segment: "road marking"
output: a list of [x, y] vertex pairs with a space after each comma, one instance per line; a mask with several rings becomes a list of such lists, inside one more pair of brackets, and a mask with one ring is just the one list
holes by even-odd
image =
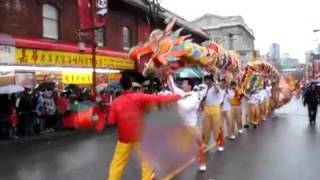
[[[307, 114], [303, 114], [291, 113], [278, 113], [273, 115], [278, 116], [289, 116], [287, 115], [294, 116], [309, 116]], [[320, 116], [318, 116], [316, 117], [320, 117]]]
[[170, 180], [171, 179], [183, 170], [188, 166], [192, 164], [195, 160], [195, 158], [192, 158], [191, 160], [181, 167], [174, 171], [164, 178], [162, 179], [165, 180]]
[[[193, 163], [194, 161], [195, 163], [196, 158], [192, 158], [191, 160], [181, 167], [175, 170], [164, 178], [162, 179], [165, 180], [169, 180], [171, 179], [181, 172], [187, 167]], [[211, 149], [217, 146], [216, 145], [215, 143], [214, 143], [210, 145], [206, 148], [205, 152], [207, 152]]]

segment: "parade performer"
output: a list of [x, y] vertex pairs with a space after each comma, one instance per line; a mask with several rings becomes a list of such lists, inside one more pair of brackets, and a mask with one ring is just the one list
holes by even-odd
[[172, 94], [172, 93], [169, 88], [167, 83], [163, 83], [161, 89], [161, 91], [157, 94], [160, 95], [165, 95]]
[[234, 96], [233, 97], [230, 101], [230, 103], [232, 107], [232, 118], [237, 126], [238, 132], [243, 134], [242, 113], [241, 101], [243, 97], [243, 93], [241, 89], [234, 80], [230, 84], [230, 91], [232, 91], [234, 92]]
[[243, 94], [243, 97], [245, 97], [245, 98], [242, 98], [241, 103], [242, 118], [243, 124], [243, 128], [246, 129], [250, 127], [249, 118], [249, 111], [248, 98], [246, 98], [246, 96], [244, 96], [244, 92], [242, 88], [241, 90]]
[[204, 114], [203, 129], [203, 136], [204, 142], [207, 146], [208, 145], [210, 138], [211, 133], [213, 132], [214, 134], [215, 140], [219, 151], [223, 151], [224, 149], [224, 145], [223, 120], [221, 114], [221, 110], [222, 110], [221, 106], [223, 101], [224, 93], [224, 91], [220, 89], [220, 88], [217, 82], [213, 82], [213, 86], [208, 89], [207, 94], [205, 100]]
[[263, 87], [259, 92], [259, 95], [261, 99], [260, 102], [260, 120], [264, 120], [265, 122], [266, 118], [266, 110], [267, 98], [268, 94], [266, 88], [267, 87]]
[[248, 119], [249, 123], [256, 129], [259, 121], [259, 108], [258, 104], [260, 103], [260, 97], [258, 93], [254, 93], [256, 94], [248, 95], [244, 95], [247, 97], [248, 109], [249, 112], [248, 117], [249, 115]]
[[212, 73], [222, 70], [227, 70], [235, 74], [239, 72], [240, 68], [240, 57], [237, 52], [225, 50], [221, 45], [214, 42], [205, 42], [201, 45], [195, 43], [190, 39], [190, 35], [180, 35], [183, 29], [172, 31], [172, 29], [178, 18], [172, 18], [169, 22], [164, 30], [156, 29], [151, 32], [148, 40], [144, 43], [134, 47], [130, 50], [129, 55], [130, 59], [137, 61], [144, 59], [148, 60], [143, 71], [143, 75], [146, 76], [151, 74], [161, 76], [168, 73], [173, 75], [178, 70], [183, 67], [198, 66]]
[[279, 83], [275, 82], [273, 82], [272, 87], [272, 91], [271, 89], [272, 95], [272, 112], [277, 108], [279, 108], [280, 107], [280, 103], [279, 99], [280, 91], [281, 91], [279, 87]]
[[272, 87], [271, 92], [272, 96], [271, 100], [271, 104], [272, 114], [277, 106], [277, 96], [279, 95], [278, 91], [279, 92], [277, 87], [273, 86]]
[[[178, 88], [175, 84], [172, 76], [168, 76], [168, 84], [169, 88], [173, 91], [173, 93], [181, 95], [179, 96], [183, 96], [187, 97], [178, 101], [179, 113], [190, 131], [198, 136], [198, 141], [199, 149], [197, 157], [199, 164], [199, 170], [202, 171], [206, 171], [205, 154], [205, 145], [204, 145], [201, 137], [201, 133], [198, 126], [198, 111], [202, 97], [198, 96], [202, 93], [192, 91], [194, 87], [195, 84], [193, 80], [189, 79], [184, 80], [182, 85], [182, 89]], [[203, 89], [204, 92], [207, 89]]]
[[221, 89], [225, 92], [224, 93], [222, 105], [222, 116], [223, 120], [225, 120], [227, 124], [228, 134], [228, 136], [230, 140], [234, 140], [236, 139], [235, 132], [235, 122], [233, 118], [232, 117], [231, 110], [231, 106], [230, 101], [233, 97], [234, 95], [234, 91], [228, 89], [227, 83], [228, 84], [226, 79], [221, 79], [220, 84]]
[[270, 116], [272, 112], [272, 92], [271, 94], [272, 87], [268, 81], [266, 88], [267, 94], [267, 111], [266, 109], [267, 113], [266, 111], [267, 116]]
[[113, 159], [110, 166], [109, 173], [109, 180], [120, 180], [122, 176], [125, 167], [129, 159], [130, 153], [135, 150], [139, 157], [140, 156], [142, 163], [142, 180], [150, 180], [152, 177], [152, 170], [146, 161], [145, 162], [141, 156], [140, 147], [140, 139], [142, 131], [143, 123], [142, 121], [145, 110], [148, 106], [157, 105], [163, 103], [167, 103], [174, 102], [180, 99], [182, 97], [178, 95], [165, 95], [167, 96], [150, 95], [142, 93], [133, 93], [131, 90], [132, 86], [132, 82], [129, 77], [123, 76], [120, 81], [120, 83], [124, 91], [123, 94], [116, 98], [111, 105], [108, 119], [110, 124], [117, 124], [118, 128], [118, 141], [115, 150]]

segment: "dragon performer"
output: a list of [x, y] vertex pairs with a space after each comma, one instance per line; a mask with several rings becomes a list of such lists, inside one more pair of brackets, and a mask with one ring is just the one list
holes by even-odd
[[223, 70], [229, 71], [235, 73], [239, 73], [240, 69], [240, 58], [236, 52], [224, 50], [222, 46], [216, 43], [210, 42], [204, 42], [201, 46], [193, 42], [188, 35], [181, 36], [180, 34], [183, 29], [179, 29], [173, 32], [172, 29], [176, 21], [175, 17], [167, 26], [165, 30], [156, 29], [151, 33], [148, 41], [141, 45], [132, 48], [129, 53], [130, 59], [137, 61], [146, 58], [148, 59], [148, 63], [146, 63], [143, 74], [146, 76], [152, 73], [156, 73], [160, 77], [174, 74], [179, 68], [194, 66], [198, 66], [211, 73]]
[[[143, 76], [155, 75], [161, 78], [166, 78], [176, 73], [179, 69], [187, 67], [198, 67], [212, 74], [219, 73], [229, 74], [236, 79], [240, 77], [239, 92], [241, 92], [248, 97], [253, 97], [253, 102], [256, 101], [254, 96], [263, 90], [266, 92], [266, 82], [272, 82], [272, 88], [264, 101], [262, 110], [265, 114], [275, 108], [279, 107], [288, 101], [292, 97], [285, 93], [284, 89], [288, 87], [296, 87], [294, 86], [282, 86], [285, 81], [285, 85], [294, 84], [292, 79], [287, 79], [284, 81], [277, 69], [272, 65], [263, 60], [260, 59], [247, 65], [242, 72], [241, 67], [241, 63], [239, 55], [235, 51], [226, 50], [218, 43], [208, 41], [203, 43], [200, 45], [195, 43], [190, 39], [190, 35], [180, 35], [183, 29], [179, 29], [175, 31], [172, 30], [177, 19], [173, 18], [167, 25], [164, 30], [157, 29], [152, 31], [148, 40], [144, 43], [136, 46], [131, 49], [128, 56], [133, 60], [146, 62], [143, 72]], [[212, 90], [218, 92], [217, 88]], [[271, 88], [271, 83], [267, 85]], [[220, 107], [220, 102], [216, 105]], [[220, 111], [219, 107], [216, 112]], [[268, 105], [272, 108], [267, 108]], [[283, 98], [278, 99], [283, 96]]]

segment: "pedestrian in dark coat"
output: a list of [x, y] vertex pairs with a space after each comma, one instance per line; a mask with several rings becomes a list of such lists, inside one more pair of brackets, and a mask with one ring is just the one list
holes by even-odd
[[312, 83], [310, 87], [306, 92], [304, 96], [304, 106], [306, 106], [307, 104], [308, 110], [309, 120], [311, 124], [314, 124], [316, 122], [316, 118], [319, 100], [319, 93], [318, 91], [315, 83]]

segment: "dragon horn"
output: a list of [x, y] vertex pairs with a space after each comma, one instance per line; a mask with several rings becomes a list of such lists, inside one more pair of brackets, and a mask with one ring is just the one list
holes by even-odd
[[168, 23], [165, 29], [165, 34], [169, 34], [174, 26], [174, 25], [177, 20], [176, 16], [175, 18], [174, 16], [172, 20], [171, 21], [171, 22]]
[[183, 28], [180, 28], [174, 32], [170, 37], [173, 39], [174, 39], [178, 38], [180, 34], [183, 30]]

